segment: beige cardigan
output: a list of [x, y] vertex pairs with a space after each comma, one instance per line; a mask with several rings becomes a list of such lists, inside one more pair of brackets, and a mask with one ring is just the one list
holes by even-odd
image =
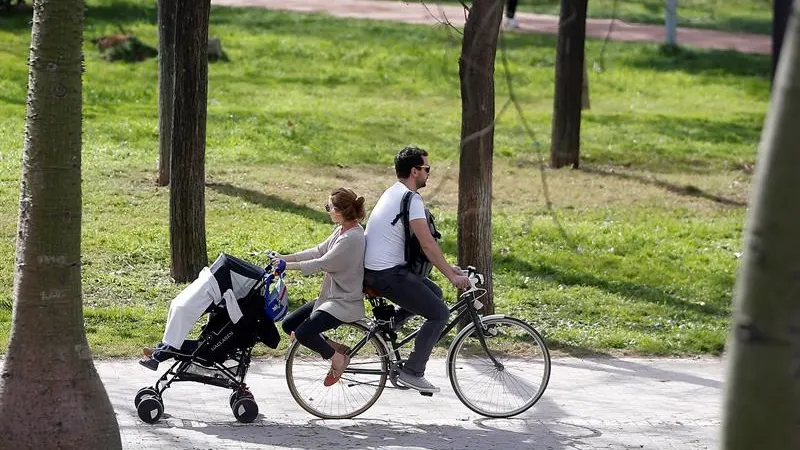
[[341, 226], [337, 227], [327, 239], [315, 247], [287, 256], [286, 260], [299, 262], [301, 272], [305, 275], [309, 275], [322, 271], [325, 275], [319, 295], [313, 309], [327, 312], [342, 322], [353, 322], [363, 318], [365, 314], [363, 295], [363, 283], [365, 240], [364, 229], [360, 224], [342, 233]]

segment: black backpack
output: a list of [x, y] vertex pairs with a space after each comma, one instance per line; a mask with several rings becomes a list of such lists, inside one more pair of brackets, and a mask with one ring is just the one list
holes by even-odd
[[[402, 199], [400, 212], [390, 224], [395, 225], [398, 220], [402, 219], [405, 233], [405, 257], [409, 271], [410, 271], [422, 277], [428, 277], [432, 270], [433, 266], [424, 253], [416, 236], [412, 235], [409, 223], [409, 213], [411, 200], [415, 192], [409, 191], [404, 194]], [[426, 219], [431, 233], [434, 239], [438, 242], [441, 236], [435, 225], [434, 218], [426, 206], [425, 211]]]

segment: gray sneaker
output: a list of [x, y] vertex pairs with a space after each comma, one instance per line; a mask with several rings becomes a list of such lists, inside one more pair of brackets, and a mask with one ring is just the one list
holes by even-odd
[[440, 392], [440, 389], [432, 384], [423, 376], [415, 376], [408, 373], [403, 370], [400, 370], [397, 380], [399, 384], [416, 390], [425, 393], [436, 393]]

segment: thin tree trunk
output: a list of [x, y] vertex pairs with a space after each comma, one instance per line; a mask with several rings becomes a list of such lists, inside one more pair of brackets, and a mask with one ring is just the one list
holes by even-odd
[[800, 127], [796, 126], [800, 113], [800, 24], [796, 7], [787, 29], [788, 34], [778, 68], [771, 103], [762, 136], [744, 243], [744, 261], [736, 284], [732, 329], [728, 339], [729, 367], [726, 386], [723, 428], [723, 448], [729, 450], [800, 450], [800, 255], [800, 202], [796, 194], [800, 189], [800, 155], [797, 144], [800, 140]]
[[16, 254], [12, 329], [0, 379], [0, 449], [120, 449], [121, 443], [116, 417], [102, 383], [96, 371], [85, 335], [81, 293], [81, 213], [82, 41], [84, 1], [80, 0], [37, 0], [34, 4], [29, 65], [28, 96]]
[[485, 275], [487, 294], [482, 300], [484, 304], [483, 313], [493, 314], [491, 232], [492, 176], [495, 105], [494, 76], [498, 33], [502, 18], [503, 2], [498, 0], [475, 0], [469, 13], [464, 31], [461, 57], [459, 61], [462, 106], [461, 146], [459, 172], [458, 234], [458, 261], [461, 266], [473, 265]]
[[561, 0], [561, 7], [556, 57], [554, 109], [552, 122], [551, 163], [552, 168], [559, 168], [570, 165], [574, 168], [579, 168], [582, 94], [584, 67], [584, 53], [587, 0]]
[[173, 126], [173, 111], [175, 76], [175, 41], [177, 22], [176, 9], [177, 5], [176, 0], [158, 0], [159, 44], [159, 146], [160, 150], [158, 186], [168, 186], [170, 178], [171, 146], [172, 142], [171, 138]]
[[181, 23], [176, 32], [175, 60], [176, 68], [170, 192], [170, 236], [172, 267], [172, 276], [176, 282], [192, 281], [207, 263], [207, 252], [205, 234], [204, 177], [204, 163], [207, 113], [207, 83], [208, 73], [207, 50], [210, 0], [178, 0], [177, 13]]

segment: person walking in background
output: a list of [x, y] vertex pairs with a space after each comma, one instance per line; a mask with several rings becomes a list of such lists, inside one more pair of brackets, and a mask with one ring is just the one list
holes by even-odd
[[505, 28], [510, 30], [513, 29], [517, 29], [519, 25], [515, 18], [515, 14], [517, 6], [518, 0], [507, 0], [505, 16], [506, 16]]

